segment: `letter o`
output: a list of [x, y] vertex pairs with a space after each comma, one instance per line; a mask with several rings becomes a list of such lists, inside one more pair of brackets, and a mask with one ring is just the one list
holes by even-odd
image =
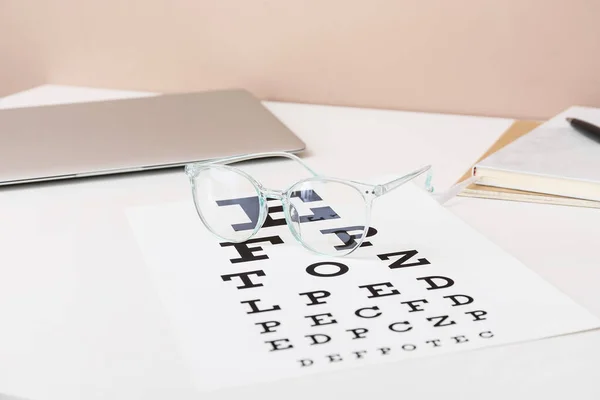
[[[312, 264], [306, 268], [306, 272], [312, 276], [321, 277], [333, 277], [342, 275], [349, 271], [349, 268], [344, 264], [336, 262], [320, 262]], [[317, 272], [317, 268], [324, 265], [331, 265], [337, 267], [337, 271], [330, 273], [321, 273]]]
[[406, 344], [402, 346], [402, 349], [406, 351], [412, 351], [416, 349], [416, 346], [412, 344]]

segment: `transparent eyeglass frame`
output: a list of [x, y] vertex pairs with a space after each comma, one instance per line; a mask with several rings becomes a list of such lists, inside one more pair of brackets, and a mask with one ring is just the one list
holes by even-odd
[[[424, 166], [402, 176], [382, 184], [372, 184], [322, 175], [316, 172], [311, 168], [300, 158], [294, 154], [285, 152], [264, 152], [216, 159], [186, 164], [184, 170], [190, 182], [195, 208], [200, 219], [206, 228], [217, 237], [228, 242], [235, 243], [245, 242], [255, 236], [263, 225], [268, 214], [267, 199], [281, 200], [286, 223], [293, 236], [303, 247], [312, 252], [323, 255], [332, 256], [345, 256], [350, 254], [358, 248], [366, 238], [366, 233], [369, 228], [372, 207], [374, 200], [425, 174], [424, 190], [430, 193], [437, 202], [442, 204], [460, 192], [463, 188], [472, 183], [474, 179], [469, 179], [454, 186], [444, 193], [436, 193], [431, 183], [432, 177], [431, 165]], [[304, 183], [313, 181], [335, 182], [352, 187], [361, 195], [365, 204], [365, 224], [363, 232], [356, 241], [355, 247], [346, 251], [337, 251], [329, 253], [319, 252], [303, 241], [293, 225], [295, 221], [291, 211], [291, 200], [293, 189]], [[255, 188], [259, 201], [259, 213], [258, 222], [252, 231], [242, 239], [234, 240], [222, 236], [212, 228], [205, 218], [199, 206], [197, 184], [196, 179], [203, 169], [216, 168], [232, 171], [246, 178]], [[272, 157], [287, 158], [296, 161], [309, 173], [309, 177], [295, 182], [282, 191], [265, 187], [253, 177], [244, 171], [229, 165], [239, 162]]]

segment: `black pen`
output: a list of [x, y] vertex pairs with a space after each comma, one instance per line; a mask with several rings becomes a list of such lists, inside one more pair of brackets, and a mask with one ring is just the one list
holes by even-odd
[[600, 127], [588, 122], [575, 118], [565, 118], [570, 123], [572, 127], [600, 141]]

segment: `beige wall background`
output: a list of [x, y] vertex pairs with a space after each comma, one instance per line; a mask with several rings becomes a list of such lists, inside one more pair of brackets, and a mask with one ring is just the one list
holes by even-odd
[[600, 106], [600, 0], [368, 0], [36, 0], [0, 0], [0, 94], [45, 82], [100, 87], [171, 92], [236, 87], [245, 87], [262, 99], [413, 110], [531, 118], [545, 118], [572, 104]]

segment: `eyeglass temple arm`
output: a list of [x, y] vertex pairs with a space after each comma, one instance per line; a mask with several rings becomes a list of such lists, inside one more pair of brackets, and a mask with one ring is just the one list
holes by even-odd
[[294, 154], [286, 152], [267, 152], [263, 153], [259, 153], [242, 155], [212, 160], [205, 162], [199, 163], [203, 165], [212, 164], [226, 164], [245, 161], [262, 158], [277, 157], [282, 157], [294, 160], [304, 167], [304, 168], [314, 176], [318, 176], [318, 174], [313, 170], [303, 161], [299, 157]]
[[470, 185], [477, 182], [480, 178], [476, 176], [473, 176], [463, 181], [458, 183], [457, 183], [446, 190], [442, 192], [431, 194], [438, 203], [443, 204], [455, 197], [459, 194], [466, 188]]
[[[431, 165], [427, 165], [404, 176], [388, 182], [384, 184], [378, 185], [375, 188], [375, 194], [382, 195], [401, 186], [410, 181], [427, 172], [431, 169]], [[429, 185], [430, 176], [427, 180], [427, 185]]]
[[425, 172], [429, 172], [426, 182], [426, 186], [425, 189], [430, 192], [432, 196], [438, 203], [443, 204], [460, 194], [465, 188], [478, 181], [479, 177], [474, 176], [457, 183], [444, 191], [440, 192], [434, 192], [433, 186], [431, 186], [431, 176], [430, 172], [431, 166], [425, 166], [425, 167], [410, 173], [402, 177], [389, 182], [385, 184], [376, 186], [374, 191], [378, 195], [382, 195], [416, 178]]

